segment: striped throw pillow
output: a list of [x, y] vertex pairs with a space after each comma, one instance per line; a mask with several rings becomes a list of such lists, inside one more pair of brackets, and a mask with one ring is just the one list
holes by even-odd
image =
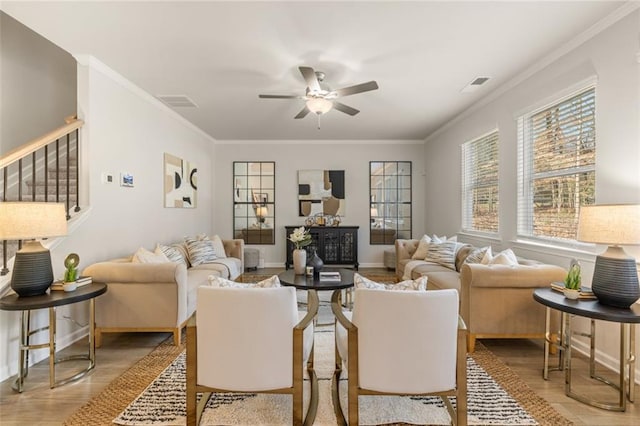
[[211, 240], [191, 237], [187, 237], [185, 240], [187, 247], [189, 261], [192, 266], [195, 266], [216, 260], [216, 255]]
[[476, 264], [481, 263], [487, 252], [491, 254], [491, 249], [490, 245], [485, 247], [473, 249], [468, 255], [464, 261], [464, 263], [469, 264]]
[[189, 266], [186, 259], [185, 253], [179, 247], [179, 245], [165, 246], [167, 245], [158, 244], [156, 250], [160, 249], [167, 257], [170, 262], [181, 263], [188, 267]]
[[435, 243], [433, 242], [429, 244], [425, 261], [437, 263], [449, 269], [455, 270], [455, 259], [457, 251], [459, 247], [458, 243], [454, 241], [445, 241], [441, 243]]

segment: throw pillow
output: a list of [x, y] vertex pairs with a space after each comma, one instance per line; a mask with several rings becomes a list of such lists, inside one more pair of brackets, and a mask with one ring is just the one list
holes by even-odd
[[211, 240], [216, 257], [220, 259], [225, 258], [227, 257], [225, 252], [224, 245], [221, 239], [218, 235], [214, 235], [211, 239]]
[[281, 287], [280, 281], [277, 275], [274, 275], [271, 277], [256, 283], [240, 283], [222, 278], [218, 276], [211, 275], [207, 278], [209, 282], [212, 287], [237, 288], [272, 288]]
[[430, 237], [426, 235], [424, 235], [420, 240], [418, 244], [418, 246], [415, 253], [413, 254], [412, 259], [421, 260], [422, 260], [426, 257], [427, 253], [428, 245], [431, 241]]
[[191, 237], [187, 237], [185, 240], [187, 247], [189, 261], [193, 267], [194, 266], [213, 261], [217, 258], [211, 241], [207, 238], [203, 239]]
[[157, 244], [156, 251], [161, 250], [163, 254], [167, 257], [170, 262], [181, 263], [188, 267], [187, 262], [184, 255], [182, 251], [175, 246], [168, 246], [160, 244]]
[[473, 249], [467, 256], [463, 263], [472, 264], [476, 264], [481, 263], [485, 256], [487, 252], [491, 254], [491, 249], [490, 245], [485, 247]]
[[427, 255], [424, 260], [436, 263], [450, 269], [455, 270], [455, 259], [457, 251], [460, 247], [460, 246], [457, 242], [448, 240], [441, 243], [429, 243], [428, 248]]
[[379, 283], [369, 279], [357, 273], [354, 273], [354, 288], [359, 289], [393, 290], [400, 291], [407, 290], [426, 291], [426, 287], [428, 278], [427, 276], [423, 276], [415, 280], [407, 280], [394, 284], [389, 284]]
[[165, 254], [158, 250], [154, 253], [142, 247], [140, 247], [134, 254], [132, 258], [132, 263], [166, 263], [170, 262], [170, 261]]
[[496, 264], [512, 266], [518, 265], [517, 257], [514, 252], [510, 249], [506, 249], [493, 256], [489, 253], [486, 254], [482, 261], [482, 263], [491, 265]]

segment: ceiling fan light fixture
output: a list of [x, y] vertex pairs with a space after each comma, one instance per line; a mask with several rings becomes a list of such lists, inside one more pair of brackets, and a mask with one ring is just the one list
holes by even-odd
[[323, 98], [312, 98], [306, 101], [306, 105], [309, 110], [319, 115], [324, 114], [331, 110], [333, 106], [333, 102]]

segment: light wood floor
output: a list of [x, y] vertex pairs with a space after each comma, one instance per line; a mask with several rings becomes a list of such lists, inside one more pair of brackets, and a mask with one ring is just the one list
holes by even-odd
[[[103, 346], [97, 350], [97, 362], [95, 370], [81, 380], [49, 390], [48, 363], [44, 361], [30, 368], [24, 392], [20, 395], [11, 389], [12, 379], [0, 383], [0, 422], [1, 426], [26, 425], [61, 425], [63, 421], [137, 361], [147, 354], [162, 341], [169, 337], [168, 333], [123, 333], [104, 335]], [[561, 372], [552, 372], [548, 381], [544, 381], [541, 376], [542, 364], [542, 344], [536, 341], [519, 339], [505, 340], [481, 340], [487, 347], [508, 365], [539, 395], [546, 399], [563, 415], [578, 425], [615, 426], [640, 425], [640, 386], [636, 385], [636, 404], [628, 404], [626, 413], [615, 413], [587, 406], [564, 395], [564, 378]], [[577, 390], [587, 392], [595, 398], [616, 403], [617, 392], [607, 386], [587, 381], [588, 367], [583, 357], [576, 357], [574, 361], [574, 385]], [[57, 375], [62, 378], [74, 366], [75, 362], [58, 365]], [[75, 345], [64, 351], [78, 353], [87, 345], [83, 342], [85, 346]], [[601, 369], [599, 372], [614, 380], [616, 375]], [[272, 273], [261, 270], [256, 273]]]

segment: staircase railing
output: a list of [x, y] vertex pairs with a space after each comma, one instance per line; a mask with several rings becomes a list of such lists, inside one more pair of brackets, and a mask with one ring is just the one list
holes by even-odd
[[[80, 212], [79, 152], [80, 154], [79, 129], [83, 126], [84, 122], [73, 117], [65, 119], [66, 124], [44, 135], [22, 145], [4, 155], [0, 156], [0, 198], [3, 202], [10, 201], [28, 201], [61, 202], [66, 203], [67, 220], [71, 217], [70, 213], [72, 209], [76, 212]], [[9, 271], [7, 267], [10, 250], [12, 253], [21, 248], [22, 241], [18, 241], [12, 245], [4, 239], [1, 246], [2, 252], [2, 266], [0, 270], [0, 275], [6, 275]]]

